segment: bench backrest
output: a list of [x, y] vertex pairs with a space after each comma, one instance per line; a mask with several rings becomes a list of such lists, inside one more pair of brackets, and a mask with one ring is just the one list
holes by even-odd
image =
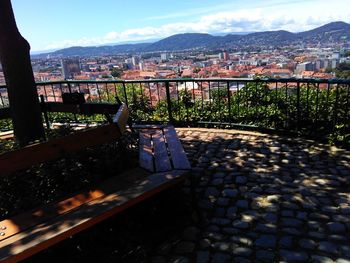
[[21, 169], [24, 169], [32, 165], [56, 159], [70, 153], [77, 151], [86, 147], [98, 145], [107, 142], [120, 138], [125, 131], [129, 113], [125, 104], [122, 104], [119, 108], [114, 118], [112, 123], [81, 131], [78, 131], [74, 134], [59, 138], [53, 139], [49, 141], [32, 145], [16, 150], [4, 153], [0, 155], [0, 175], [6, 175]]

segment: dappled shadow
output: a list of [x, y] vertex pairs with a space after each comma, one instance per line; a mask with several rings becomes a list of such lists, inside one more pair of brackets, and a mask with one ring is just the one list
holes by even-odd
[[[195, 179], [195, 189], [196, 197], [194, 207], [190, 201], [190, 196], [177, 189], [162, 193], [51, 248], [28, 260], [33, 262], [46, 261], [61, 261], [70, 262], [100, 260], [107, 262], [171, 262], [175, 260], [207, 262], [211, 260], [215, 262], [280, 262], [327, 262], [327, 260], [350, 259], [350, 239], [347, 234], [350, 230], [350, 162], [349, 152], [306, 140], [250, 132], [207, 129], [178, 129], [177, 131], [192, 165], [192, 174]], [[182, 191], [189, 194], [189, 182]]]
[[[350, 240], [347, 235], [350, 225], [350, 157], [349, 152], [302, 139], [235, 131], [222, 131], [198, 129], [189, 131], [183, 130], [179, 131], [185, 148], [192, 160], [193, 172], [197, 179], [198, 206], [202, 216], [201, 237], [197, 241], [198, 256], [208, 251], [207, 257], [214, 259], [218, 253], [224, 253], [223, 262], [233, 260], [240, 261], [240, 257], [256, 261], [277, 262], [281, 260], [292, 261], [317, 261], [321, 256], [333, 259], [350, 258]], [[202, 246], [204, 241], [208, 247]], [[266, 253], [262, 254], [263, 249]]]

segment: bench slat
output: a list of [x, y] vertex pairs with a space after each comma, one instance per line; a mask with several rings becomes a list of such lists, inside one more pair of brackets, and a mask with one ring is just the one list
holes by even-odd
[[124, 104], [123, 104], [119, 107], [118, 111], [113, 119], [113, 122], [117, 124], [119, 128], [121, 133], [123, 134], [126, 130], [126, 126], [129, 116], [129, 111], [126, 105]]
[[149, 171], [153, 172], [154, 170], [154, 165], [152, 149], [151, 142], [151, 135], [149, 132], [143, 131], [145, 132], [140, 132], [139, 137], [139, 163], [141, 167]]
[[57, 202], [45, 205], [39, 209], [33, 209], [15, 216], [9, 219], [6, 219], [0, 222], [0, 226], [7, 228], [5, 230], [1, 230], [5, 235], [0, 237], [0, 241], [8, 238], [13, 235], [39, 224], [50, 220], [63, 214], [68, 213], [80, 206], [111, 193], [117, 189], [121, 189], [125, 186], [131, 185], [140, 180], [148, 176], [149, 172], [139, 169], [131, 170], [126, 176], [126, 172], [117, 176], [103, 181], [95, 190], [84, 190], [77, 194], [72, 194], [71, 197], [65, 199]]
[[168, 155], [167, 149], [165, 144], [165, 140], [163, 134], [161, 130], [154, 130], [152, 136], [154, 151], [155, 166], [156, 172], [161, 172], [168, 171], [172, 169], [170, 161]]
[[49, 141], [41, 143], [30, 145], [21, 149], [4, 153], [0, 155], [0, 176], [5, 175], [18, 170], [26, 168], [38, 163], [53, 160], [63, 156], [65, 154], [77, 151], [86, 147], [93, 146], [108, 142], [120, 138], [125, 129], [125, 125], [127, 121], [128, 115], [127, 107], [123, 104], [119, 108], [117, 113], [114, 119], [114, 123], [101, 126], [77, 132], [73, 134], [64, 137], [53, 139]]
[[34, 164], [52, 160], [61, 157], [65, 153], [77, 151], [85, 147], [92, 146], [111, 141], [120, 137], [121, 135], [118, 127], [114, 124], [111, 124], [99, 127], [77, 132], [74, 134], [64, 137], [51, 140], [47, 142], [31, 145], [18, 150], [5, 153], [0, 155], [0, 175], [2, 175], [26, 168]]
[[186, 170], [191, 169], [191, 168], [190, 164], [186, 156], [186, 154], [173, 126], [168, 126], [163, 129], [164, 130], [164, 134], [168, 145], [168, 148], [170, 152], [174, 169], [182, 169]]
[[49, 112], [63, 112], [81, 114], [103, 114], [107, 112], [111, 114], [113, 114], [117, 113], [118, 109], [118, 108], [115, 104], [101, 103], [95, 103], [73, 104], [65, 104], [61, 102], [43, 102], [45, 103], [41, 103], [42, 107], [42, 110], [45, 110]]
[[[82, 205], [78, 208], [68, 213], [55, 217], [53, 220], [43, 223], [12, 236], [0, 242], [0, 262], [15, 262], [23, 259], [41, 251], [46, 248], [72, 235], [92, 226], [101, 221], [161, 191], [166, 189], [175, 184], [183, 180], [186, 171], [174, 170], [170, 172], [153, 174], [149, 176], [132, 183], [129, 187], [124, 186], [123, 190], [119, 190], [101, 198], [97, 198], [86, 204]], [[144, 173], [144, 170], [138, 169], [134, 169], [133, 173]], [[114, 179], [118, 182], [118, 176]]]

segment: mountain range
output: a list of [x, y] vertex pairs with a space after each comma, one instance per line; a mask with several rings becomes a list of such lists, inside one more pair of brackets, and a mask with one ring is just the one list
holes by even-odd
[[346, 41], [350, 41], [350, 24], [339, 21], [337, 22], [332, 22], [311, 30], [297, 33], [294, 33], [283, 30], [273, 31], [258, 32], [246, 34], [230, 34], [222, 36], [218, 36], [202, 33], [191, 33], [177, 34], [152, 43], [125, 44], [115, 45], [96, 46], [84, 47], [78, 46], [61, 49], [53, 52], [37, 55], [32, 57], [45, 56], [49, 54], [53, 56], [83, 56], [106, 55], [112, 55], [126, 53], [155, 52], [169, 51], [198, 50], [229, 49], [274, 47], [301, 44], [322, 44]]

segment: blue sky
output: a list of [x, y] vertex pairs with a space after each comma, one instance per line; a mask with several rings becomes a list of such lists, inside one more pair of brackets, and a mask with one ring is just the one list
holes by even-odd
[[163, 0], [151, 0], [147, 1], [139, 0], [93, 0], [12, 0], [13, 7], [19, 29], [22, 34], [30, 43], [33, 51], [55, 49], [78, 45], [83, 46], [98, 45], [131, 41], [144, 41], [166, 37], [177, 33], [198, 32], [215, 34], [222, 33], [248, 32], [285, 29], [294, 32], [308, 30], [332, 21], [340, 21], [350, 22], [350, 10], [346, 0], [247, 0], [243, 1], [227, 0], [176, 0], [171, 1]]

